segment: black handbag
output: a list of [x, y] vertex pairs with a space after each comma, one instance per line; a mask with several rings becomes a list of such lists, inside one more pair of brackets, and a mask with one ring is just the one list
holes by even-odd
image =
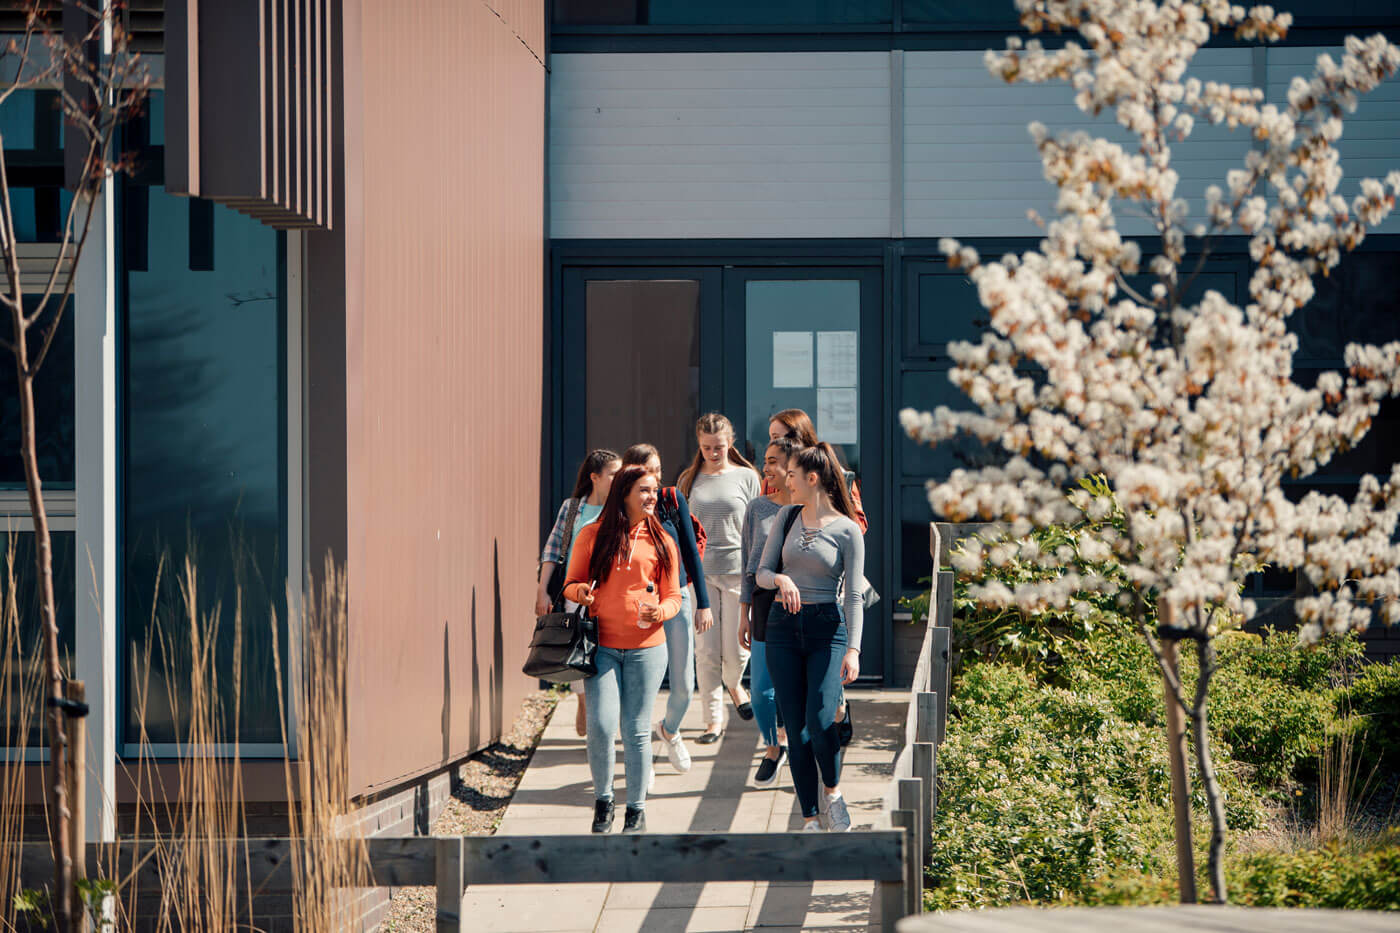
[[525, 675], [555, 683], [566, 683], [594, 676], [597, 672], [596, 660], [598, 641], [596, 621], [588, 613], [588, 607], [580, 605], [572, 611], [548, 613], [538, 617], [523, 669]]

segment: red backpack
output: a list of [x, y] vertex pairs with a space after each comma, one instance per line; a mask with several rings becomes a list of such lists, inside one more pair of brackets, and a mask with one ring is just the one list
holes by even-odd
[[[679, 516], [679, 506], [676, 486], [664, 488], [659, 500], [665, 509], [667, 514], [662, 517], [662, 521], [670, 521], [679, 534], [678, 520]], [[690, 516], [697, 545], [697, 551], [699, 559], [703, 560], [706, 546], [707, 534], [700, 520], [691, 511]]]

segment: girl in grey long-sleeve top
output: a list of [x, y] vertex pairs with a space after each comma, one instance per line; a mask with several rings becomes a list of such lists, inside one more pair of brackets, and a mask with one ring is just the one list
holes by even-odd
[[[839, 741], [835, 718], [842, 686], [858, 677], [863, 607], [859, 583], [864, 573], [864, 542], [838, 461], [828, 444], [803, 449], [791, 460], [786, 480], [793, 504], [777, 514], [756, 575], [756, 585], [779, 590], [764, 633], [766, 660], [784, 722], [788, 725], [790, 768], [808, 832], [821, 830], [817, 782], [820, 777], [827, 798], [827, 830], [849, 831], [850, 816], [839, 786]], [[844, 620], [835, 600], [843, 593]]]

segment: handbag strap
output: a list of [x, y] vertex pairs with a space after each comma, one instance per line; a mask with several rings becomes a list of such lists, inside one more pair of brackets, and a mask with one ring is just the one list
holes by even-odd
[[783, 547], [790, 532], [797, 519], [801, 515], [802, 506], [788, 507], [791, 509], [784, 521], [778, 555], [777, 567], [774, 571], [775, 575], [782, 572], [783, 564]]
[[569, 500], [569, 509], [566, 516], [562, 552], [566, 557], [572, 546], [576, 522], [581, 509], [582, 499], [576, 497]]

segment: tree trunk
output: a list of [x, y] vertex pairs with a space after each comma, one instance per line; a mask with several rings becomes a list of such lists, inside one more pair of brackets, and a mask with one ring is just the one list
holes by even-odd
[[1192, 715], [1197, 763], [1207, 800], [1211, 824], [1208, 870], [1214, 903], [1223, 904], [1229, 902], [1224, 872], [1223, 859], [1226, 830], [1226, 817], [1221, 790], [1218, 782], [1211, 752], [1208, 724], [1208, 685], [1216, 669], [1217, 656], [1212, 641], [1204, 637], [1197, 644], [1199, 671], [1195, 694], [1194, 710]]
[[34, 374], [29, 371], [26, 321], [22, 303], [12, 313], [14, 349], [21, 420], [21, 454], [34, 529], [35, 557], [48, 688], [46, 692], [50, 758], [48, 771], [52, 817], [51, 840], [55, 858], [55, 894], [52, 900], [60, 930], [72, 931], [72, 855], [69, 844], [71, 812], [66, 791], [68, 764], [65, 712], [65, 685], [60, 653], [53, 584], [51, 539], [38, 465], [34, 402]]
[[[1179, 894], [1181, 904], [1195, 904], [1197, 900], [1192, 843], [1192, 832], [1190, 808], [1190, 789], [1187, 762], [1186, 738], [1183, 711], [1171, 682], [1164, 677], [1164, 694], [1175, 833]], [[1163, 659], [1174, 676], [1178, 677], [1178, 642], [1169, 640], [1162, 643]]]

